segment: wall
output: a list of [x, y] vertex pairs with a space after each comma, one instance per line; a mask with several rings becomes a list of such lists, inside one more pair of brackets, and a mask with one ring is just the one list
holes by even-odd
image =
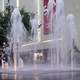
[[28, 11], [32, 12], [36, 12], [36, 0], [26, 0], [22, 1], [24, 0], [19, 0], [20, 2], [20, 8], [22, 8], [22, 7], [26, 9], [26, 11], [27, 11], [30, 12]]

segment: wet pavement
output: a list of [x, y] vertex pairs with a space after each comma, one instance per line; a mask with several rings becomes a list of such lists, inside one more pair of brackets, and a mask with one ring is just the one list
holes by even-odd
[[0, 80], [80, 80], [80, 72], [78, 71], [73, 72], [65, 71], [67, 72], [61, 71], [57, 72], [59, 71], [47, 72], [42, 73], [36, 72], [32, 72], [20, 71], [22, 72], [10, 73], [11, 72], [7, 73], [0, 73]]

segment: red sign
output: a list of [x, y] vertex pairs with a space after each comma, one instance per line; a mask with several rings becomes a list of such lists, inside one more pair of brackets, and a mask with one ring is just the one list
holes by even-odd
[[[52, 17], [51, 11], [53, 11], [53, 17], [56, 11], [56, 5], [55, 4], [56, 3], [56, 0], [44, 0], [44, 17], [43, 18], [44, 20], [43, 20], [44, 23], [43, 25], [44, 25], [44, 34], [49, 34], [51, 32], [51, 27], [52, 27], [52, 25], [49, 25], [49, 22], [52, 22], [50, 21], [51, 19], [50, 18]], [[51, 2], [52, 8], [51, 8], [52, 10], [50, 10], [50, 12], [48, 12], [49, 11], [48, 8]], [[52, 4], [53, 1], [53, 4]], [[48, 14], [48, 13], [50, 13]], [[49, 3], [49, 4], [48, 3]], [[52, 29], [53, 29], [53, 28]]]
[[44, 21], [43, 19], [44, 23], [44, 34], [48, 34], [49, 32], [48, 21], [48, 17], [47, 10], [48, 0], [44, 0], [44, 19], [43, 17]]

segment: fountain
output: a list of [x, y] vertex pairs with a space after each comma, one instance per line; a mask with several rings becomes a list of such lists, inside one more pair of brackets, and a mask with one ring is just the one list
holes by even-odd
[[67, 17], [68, 29], [68, 33], [69, 37], [68, 35], [69, 48], [71, 56], [71, 66], [72, 68], [75, 67], [77, 62], [74, 61], [76, 61], [76, 57], [75, 55], [77, 52], [77, 56], [79, 56], [79, 51], [75, 51], [74, 47], [77, 48], [77, 43], [76, 45], [77, 41], [77, 33], [74, 19], [74, 15], [72, 14], [68, 14]]
[[[44, 33], [38, 32], [37, 28], [38, 26], [37, 22], [34, 17], [33, 19], [32, 17], [31, 22], [32, 28], [31, 32], [32, 36], [29, 37], [28, 35], [28, 31], [26, 30], [24, 25], [23, 25], [21, 16], [18, 8], [14, 8], [14, 9], [11, 16], [11, 25], [10, 32], [8, 35], [9, 43], [9, 47], [7, 46], [5, 50], [6, 54], [9, 55], [9, 65], [8, 72], [10, 69], [10, 73], [6, 72], [6, 68], [4, 68], [4, 72], [0, 73], [1, 78], [0, 79], [0, 80], [7, 79], [21, 80], [21, 79], [25, 80], [24, 79], [30, 80], [28, 79], [41, 80], [47, 80], [45, 79], [51, 80], [55, 79], [56, 80], [61, 80], [59, 79], [65, 80], [63, 79], [69, 80], [67, 79], [74, 80], [72, 79], [76, 80], [80, 78], [78, 77], [80, 73], [79, 71], [80, 69], [80, 52], [76, 44], [77, 40], [77, 35], [75, 23], [74, 19], [74, 15], [72, 14], [68, 14], [67, 19], [65, 16], [64, 9], [64, 5], [63, 0], [48, 0], [48, 2], [47, 6], [48, 6], [46, 11], [47, 11], [48, 24], [47, 26], [49, 29], [49, 33], [46, 34], [42, 31]], [[46, 36], [49, 37], [46, 39], [42, 39], [41, 38], [42, 36], [40, 35], [43, 35], [43, 38]], [[38, 29], [40, 30], [41, 27]], [[30, 40], [32, 41], [29, 41]]]
[[[46, 68], [43, 68], [47, 65], [48, 68], [46, 69], [54, 69], [56, 68], [60, 70], [60, 66], [62, 70], [63, 68], [67, 69], [66, 67], [70, 66], [67, 64], [69, 63], [68, 58], [68, 52], [69, 54], [68, 48], [68, 44], [69, 44], [67, 40], [67, 32], [66, 19], [64, 11], [64, 5], [63, 0], [49, 0], [47, 10], [48, 21], [48, 25], [50, 32], [51, 33], [47, 34], [48, 36], [49, 34], [48, 39], [40, 41], [39, 43], [38, 41], [28, 44], [24, 44], [22, 45], [23, 55], [27, 55], [31, 57], [26, 57], [27, 59], [26, 64], [29, 59], [30, 62], [28, 63], [32, 63], [31, 64], [36, 66], [39, 70], [39, 68], [44, 69]], [[46, 37], [46, 34], [42, 33], [44, 37], [45, 35]]]
[[[29, 69], [32, 70], [38, 69], [43, 70], [64, 70], [69, 69], [69, 70], [73, 69], [73, 51], [72, 47], [73, 47], [72, 43], [73, 43], [74, 36], [75, 35], [74, 31], [75, 29], [76, 28], [72, 28], [74, 24], [73, 23], [73, 16], [71, 15], [69, 15], [68, 20], [69, 25], [67, 27], [66, 19], [64, 11], [64, 5], [63, 0], [49, 0], [47, 9], [48, 19], [48, 25], [50, 32], [51, 33], [47, 34], [49, 38], [45, 40], [42, 40], [38, 41], [36, 37], [37, 37], [37, 26], [38, 26], [34, 19], [31, 20], [32, 24], [32, 33], [35, 32], [34, 37], [31, 38], [33, 39], [32, 41], [28, 43], [27, 41], [28, 37], [28, 33], [23, 24], [21, 20], [21, 16], [18, 8], [15, 8], [12, 13], [11, 18], [11, 30], [9, 36], [10, 41], [9, 42], [12, 53], [11, 55], [12, 55], [14, 69], [16, 70], [21, 68], [21, 64], [22, 66], [22, 70], [26, 68], [28, 71]], [[43, 36], [46, 36], [46, 34], [42, 33]], [[69, 32], [69, 33], [66, 32], [70, 31]], [[69, 27], [70, 25], [70, 29]], [[39, 34], [41, 34], [40, 32]], [[73, 36], [73, 32], [74, 34]], [[45, 67], [46, 65], [46, 69]]]
[[52, 1], [54, 0], [49, 0], [48, 5], [48, 10], [49, 22], [48, 26], [49, 25], [51, 32], [50, 37], [49, 35], [50, 39], [51, 40], [52, 40], [51, 44], [53, 44], [49, 47], [51, 48], [50, 51], [52, 56], [51, 59], [51, 65], [55, 66], [56, 64], [56, 67], [60, 67], [61, 65], [61, 67], [66, 65], [67, 67], [68, 62], [67, 58], [68, 60], [67, 55], [68, 57], [67, 53], [68, 53], [67, 49], [67, 45], [68, 43], [66, 39], [67, 39], [66, 34], [67, 34], [66, 31], [66, 26], [67, 28], [65, 21], [66, 23], [66, 20], [64, 10], [64, 5], [63, 0], [58, 0], [54, 1], [56, 0]]
[[11, 27], [10, 34], [8, 34], [9, 38], [9, 43], [11, 50], [11, 54], [9, 55], [13, 56], [10, 58], [12, 58], [11, 62], [12, 61], [11, 65], [13, 65], [16, 71], [17, 66], [18, 67], [24, 66], [22, 65], [24, 64], [22, 59], [22, 57], [21, 59], [19, 52], [20, 54], [20, 49], [21, 45], [23, 42], [23, 41], [27, 40], [28, 34], [27, 36], [28, 32], [25, 28], [22, 22], [22, 19], [18, 8], [14, 8], [14, 9], [11, 16]]
[[32, 39], [30, 40], [35, 41], [37, 41], [37, 33], [38, 23], [34, 13], [33, 12], [30, 16], [30, 22], [32, 27], [31, 31], [31, 35]]

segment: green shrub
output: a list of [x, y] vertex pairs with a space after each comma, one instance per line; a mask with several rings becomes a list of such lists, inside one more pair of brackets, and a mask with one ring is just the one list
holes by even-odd
[[[4, 41], [5, 42], [7, 43], [8, 39], [7, 38], [7, 33], [9, 33], [11, 27], [10, 23], [11, 25], [10, 21], [11, 13], [10, 6], [7, 6], [5, 10], [3, 11], [5, 12], [0, 12], [0, 46], [2, 46]], [[22, 8], [20, 11], [22, 17], [22, 21], [30, 36], [31, 30], [30, 17], [28, 12], [27, 12]]]

